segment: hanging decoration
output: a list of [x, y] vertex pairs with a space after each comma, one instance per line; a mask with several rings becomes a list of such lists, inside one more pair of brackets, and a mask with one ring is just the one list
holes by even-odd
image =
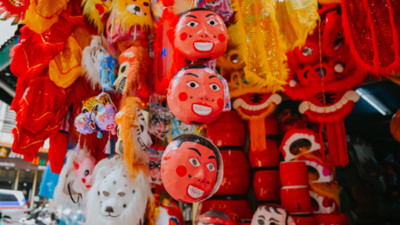
[[223, 78], [216, 72], [210, 68], [202, 65], [192, 65], [183, 68], [176, 74], [170, 84], [170, 87], [167, 94], [167, 103], [172, 113], [180, 120], [186, 124], [193, 124], [197, 125], [202, 124], [207, 124], [215, 120], [223, 110], [226, 104], [231, 102], [227, 98], [227, 87], [223, 82]]
[[303, 44], [308, 34], [312, 32], [318, 19], [317, 4], [317, 0], [309, 1], [254, 1], [236, 0], [232, 2], [232, 7], [235, 11], [237, 20], [235, 25], [231, 27], [230, 37], [240, 43], [239, 50], [246, 66], [244, 69], [246, 80], [271, 92], [275, 92], [283, 89], [288, 73], [287, 69], [285, 52]]
[[194, 135], [181, 135], [169, 143], [163, 155], [161, 163], [161, 177], [165, 188], [172, 197], [178, 201], [191, 203], [201, 201], [207, 199], [217, 191], [222, 181], [223, 173], [223, 162], [218, 148], [210, 141], [200, 136]]
[[334, 4], [332, 5], [324, 5], [320, 11], [321, 20], [322, 22], [318, 30], [308, 37], [306, 43], [301, 49], [297, 49], [289, 54], [289, 60], [291, 71], [288, 85], [286, 89], [286, 94], [291, 98], [297, 100], [302, 100], [299, 106], [299, 112], [306, 115], [311, 120], [321, 123], [321, 136], [323, 127], [326, 127], [329, 155], [329, 160], [335, 165], [345, 166], [348, 162], [347, 144], [343, 118], [351, 112], [354, 104], [360, 97], [352, 88], [361, 83], [366, 78], [366, 73], [359, 68], [356, 63], [351, 57], [349, 53], [349, 48], [342, 34], [341, 25], [341, 18], [338, 9], [338, 5]]
[[400, 72], [400, 18], [397, 12], [400, 10], [400, 3], [397, 1], [353, 1], [346, 0], [341, 2], [344, 35], [351, 50], [350, 52], [360, 67], [377, 76], [382, 76], [386, 77]]
[[86, 224], [90, 225], [101, 224], [119, 224], [123, 225], [130, 224], [146, 224], [146, 221], [151, 223], [148, 219], [153, 217], [154, 211], [154, 202], [149, 183], [145, 176], [145, 168], [144, 164], [136, 166], [133, 174], [126, 168], [122, 162], [122, 158], [118, 156], [108, 159], [104, 159], [97, 164], [93, 173], [93, 184], [88, 193]]

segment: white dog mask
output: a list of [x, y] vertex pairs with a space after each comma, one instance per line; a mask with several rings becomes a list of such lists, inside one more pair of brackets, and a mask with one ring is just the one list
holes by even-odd
[[130, 177], [128, 170], [124, 167], [122, 159], [118, 156], [110, 159], [102, 159], [96, 167], [94, 173], [94, 180], [93, 185], [88, 194], [87, 211], [87, 224], [90, 225], [99, 225], [97, 224], [108, 225], [114, 224], [123, 225], [140, 225], [144, 224], [145, 213], [148, 199], [152, 197], [150, 185], [142, 170], [139, 168], [134, 177]]

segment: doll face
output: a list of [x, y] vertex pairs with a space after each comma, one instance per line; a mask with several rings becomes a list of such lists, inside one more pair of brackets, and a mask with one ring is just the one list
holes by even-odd
[[227, 29], [222, 19], [214, 12], [207, 10], [201, 10], [199, 11], [189, 11], [181, 16], [176, 27], [174, 44], [178, 51], [187, 59], [195, 62], [202, 61], [206, 61], [217, 58], [223, 54], [227, 47]]
[[215, 120], [222, 111], [224, 106], [224, 89], [218, 74], [209, 68], [190, 68], [179, 72], [171, 82], [170, 88], [167, 97], [168, 104], [170, 109], [175, 116], [183, 122], [187, 124], [206, 124]]
[[161, 166], [161, 175], [164, 186], [170, 195], [178, 201], [187, 202], [194, 202], [199, 201], [209, 196], [213, 190], [216, 182], [217, 172], [217, 159], [215, 153], [207, 147], [197, 143], [188, 141], [184, 142], [178, 147], [178, 141], [172, 141], [167, 147], [162, 159]]
[[290, 217], [285, 209], [278, 207], [274, 206], [263, 205], [259, 206], [252, 219], [251, 225], [264, 225], [268, 224], [273, 225], [271, 224], [278, 225], [295, 225], [295, 223], [292, 217]]

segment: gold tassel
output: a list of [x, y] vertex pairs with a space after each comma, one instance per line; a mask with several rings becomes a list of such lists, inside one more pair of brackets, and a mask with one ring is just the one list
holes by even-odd
[[266, 136], [265, 123], [264, 118], [259, 118], [255, 119], [249, 119], [248, 125], [250, 134], [250, 150], [254, 152], [265, 150], [267, 149], [266, 140]]

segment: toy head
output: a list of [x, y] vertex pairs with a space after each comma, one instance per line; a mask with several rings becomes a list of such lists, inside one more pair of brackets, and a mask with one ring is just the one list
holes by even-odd
[[164, 186], [169, 194], [176, 200], [184, 202], [197, 202], [206, 199], [216, 192], [222, 180], [223, 164], [221, 156], [217, 147], [208, 140], [200, 136], [194, 135], [182, 135], [170, 142], [163, 155], [161, 163], [161, 175]]
[[227, 47], [227, 40], [228, 38], [227, 29], [221, 17], [211, 10], [203, 9], [193, 9], [181, 15], [175, 30], [175, 34], [174, 45], [181, 54], [187, 59], [194, 62], [205, 61], [216, 59], [224, 53]]
[[224, 87], [220, 75], [213, 70], [203, 65], [193, 65], [184, 68], [179, 71], [171, 82], [170, 87], [168, 91], [167, 98], [168, 105], [172, 113], [183, 122], [187, 124], [205, 124], [210, 123], [216, 119], [222, 111], [224, 107], [224, 98], [225, 100]]
[[278, 206], [268, 205], [260, 205], [257, 210], [253, 216], [251, 223], [251, 225], [262, 225], [267, 224], [286, 225], [295, 225], [295, 223], [293, 219], [288, 213], [285, 209]]

